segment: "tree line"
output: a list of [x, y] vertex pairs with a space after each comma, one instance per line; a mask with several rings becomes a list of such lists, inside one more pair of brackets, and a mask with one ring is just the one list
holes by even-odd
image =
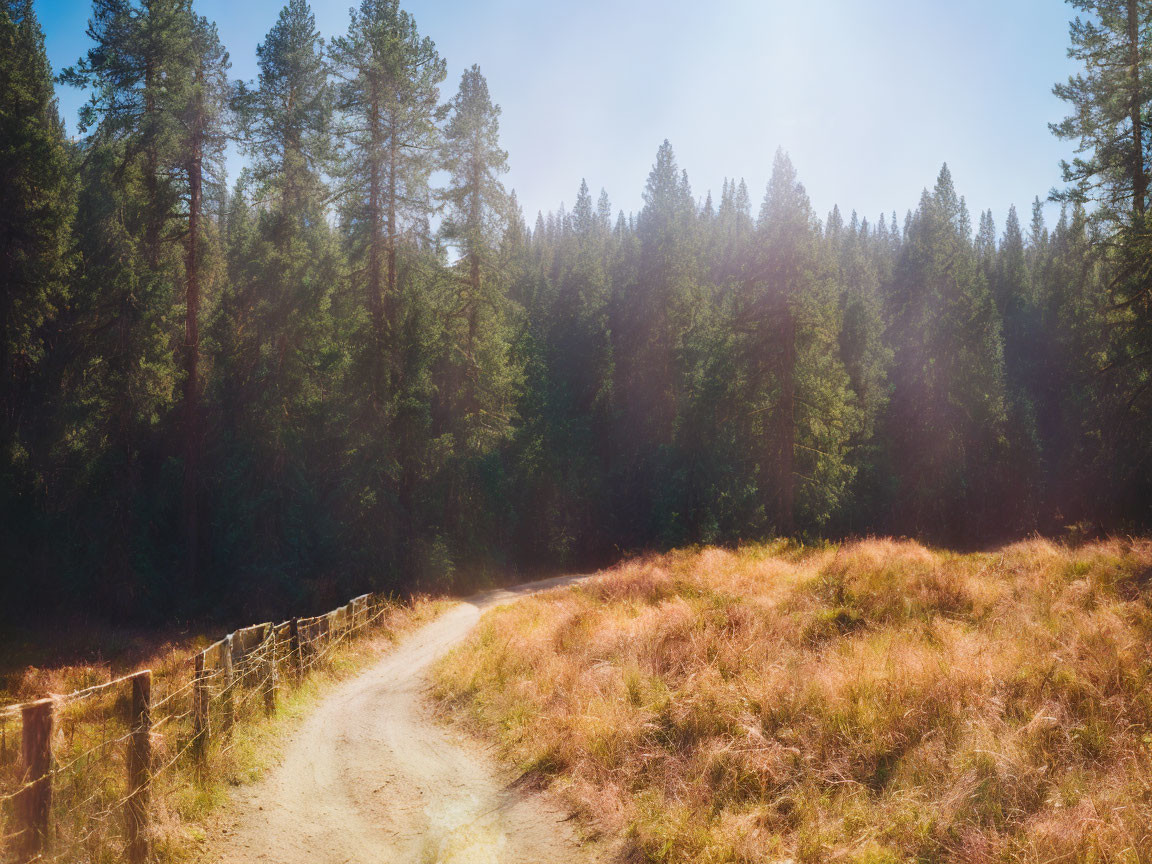
[[[864, 218], [837, 210], [818, 218], [786, 154], [777, 152], [768, 189], [757, 205], [743, 180], [726, 180], [717, 196], [695, 194], [668, 141], [658, 148], [639, 213], [625, 215], [582, 182], [572, 205], [528, 221], [501, 181], [509, 159], [499, 142], [500, 111], [475, 65], [445, 99], [446, 61], [396, 0], [361, 0], [345, 35], [324, 41], [305, 0], [290, 0], [257, 50], [258, 78], [234, 82], [215, 27], [186, 0], [94, 0], [88, 52], [54, 78], [31, 0], [5, 0], [0, 8], [0, 285], [0, 541], [6, 610], [75, 601], [114, 618], [274, 610], [343, 597], [351, 590], [452, 586], [511, 569], [587, 566], [635, 549], [791, 535], [908, 534], [947, 544], [977, 544], [1035, 531], [1137, 529], [1152, 518], [1152, 434], [1148, 421], [1152, 256], [1147, 219], [1152, 84], [1152, 3], [1141, 0], [1073, 0], [1072, 50], [1086, 71], [1055, 89], [1072, 107], [1054, 133], [1079, 143], [1054, 226], [1037, 198], [1028, 214], [971, 214], [945, 166], [913, 210]], [[56, 106], [55, 83], [87, 88], [78, 141], [68, 139]], [[224, 181], [223, 151], [236, 140], [249, 163], [230, 189]]]

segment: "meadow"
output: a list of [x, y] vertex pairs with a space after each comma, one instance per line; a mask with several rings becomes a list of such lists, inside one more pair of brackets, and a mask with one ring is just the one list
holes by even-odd
[[504, 756], [562, 796], [582, 817], [588, 833], [621, 838], [621, 857], [634, 862], [920, 862], [1051, 864], [1058, 862], [1152, 863], [1152, 541], [1117, 538], [1073, 547], [1036, 539], [977, 554], [958, 554], [906, 541], [872, 540], [808, 547], [782, 542], [737, 549], [702, 548], [635, 558], [571, 589], [557, 590], [489, 613], [468, 643], [446, 658], [437, 671], [436, 697], [452, 716], [497, 743]]

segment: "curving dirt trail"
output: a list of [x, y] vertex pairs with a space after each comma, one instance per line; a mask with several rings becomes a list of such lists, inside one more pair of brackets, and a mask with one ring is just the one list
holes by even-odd
[[484, 609], [575, 580], [565, 577], [482, 594], [455, 606], [413, 634], [366, 672], [338, 686], [309, 716], [287, 744], [281, 762], [253, 786], [238, 791], [220, 822], [203, 860], [242, 864], [369, 864], [583, 864], [601, 859], [596, 850], [581, 844], [567, 815], [540, 795], [519, 788], [484, 750], [461, 734], [436, 722], [423, 702], [428, 668], [469, 633]]

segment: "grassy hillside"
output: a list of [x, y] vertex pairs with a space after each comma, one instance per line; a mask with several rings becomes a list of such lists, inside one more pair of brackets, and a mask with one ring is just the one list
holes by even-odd
[[555, 591], [490, 613], [469, 642], [440, 665], [437, 689], [446, 706], [498, 741], [510, 759], [550, 780], [591, 823], [623, 837], [626, 858], [651, 861], [830, 862], [1152, 862], [1152, 542], [1116, 540], [1072, 549], [1037, 540], [982, 554], [958, 555], [903, 541], [872, 540], [813, 549], [777, 546], [679, 552], [624, 564], [575, 589]]

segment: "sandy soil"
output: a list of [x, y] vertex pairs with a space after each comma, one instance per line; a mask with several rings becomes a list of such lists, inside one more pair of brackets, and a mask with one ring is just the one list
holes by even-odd
[[496, 862], [572, 864], [602, 860], [595, 848], [581, 844], [568, 814], [542, 795], [523, 788], [476, 742], [436, 721], [425, 700], [429, 667], [467, 635], [486, 608], [573, 580], [555, 579], [483, 594], [455, 606], [412, 635], [365, 673], [340, 685], [312, 713], [286, 745], [281, 762], [255, 785], [238, 791], [217, 824], [203, 861], [274, 864], [492, 864]]

